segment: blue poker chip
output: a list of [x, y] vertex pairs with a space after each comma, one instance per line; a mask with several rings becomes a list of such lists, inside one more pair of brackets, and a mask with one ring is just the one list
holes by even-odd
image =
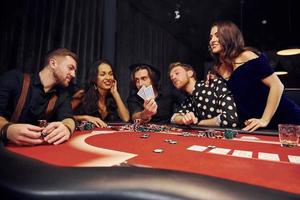
[[227, 139], [233, 139], [235, 135], [233, 130], [229, 129], [225, 129], [224, 133], [224, 137]]

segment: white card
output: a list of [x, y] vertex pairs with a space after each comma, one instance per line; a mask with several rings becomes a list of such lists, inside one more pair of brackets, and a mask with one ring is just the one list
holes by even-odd
[[147, 89], [148, 97], [148, 99], [154, 99], [155, 98], [154, 91], [152, 85], [150, 85], [145, 89]]
[[220, 148], [215, 148], [209, 151], [211, 153], [225, 155], [232, 149]]
[[259, 152], [258, 154], [258, 158], [262, 160], [279, 161], [280, 161], [278, 154], [267, 153]]
[[188, 149], [187, 147], [187, 150], [195, 151], [199, 151], [202, 152], [208, 148], [204, 146], [194, 145], [192, 147], [191, 145]]
[[150, 86], [144, 88], [145, 98], [147, 100], [156, 98], [154, 96], [154, 93], [152, 85], [148, 85]]
[[258, 140], [260, 139], [254, 136], [243, 136], [239, 139], [244, 140]]
[[150, 98], [150, 94], [148, 90], [148, 87], [145, 87], [144, 90], [145, 96], [145, 100], [149, 100]]
[[145, 100], [146, 99], [145, 90], [145, 86], [143, 85], [140, 89], [137, 94], [143, 99]]
[[239, 150], [234, 150], [234, 153], [233, 151], [232, 156], [240, 157], [247, 158], [252, 158], [252, 156], [253, 152], [249, 151]]
[[293, 163], [300, 164], [300, 156], [298, 156], [288, 155], [288, 158], [291, 163]]

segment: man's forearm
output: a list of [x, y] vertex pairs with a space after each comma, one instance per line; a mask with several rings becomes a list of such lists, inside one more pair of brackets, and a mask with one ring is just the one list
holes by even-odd
[[0, 131], [3, 127], [4, 126], [9, 122], [6, 118], [5, 118], [1, 116], [0, 117]]
[[132, 120], [138, 119], [141, 119], [142, 121], [147, 122], [151, 120], [152, 116], [146, 114], [145, 111], [141, 111], [139, 112], [138, 112], [134, 114], [133, 113]]
[[174, 113], [171, 119], [171, 123], [180, 124], [180, 125], [184, 124], [182, 118], [183, 120], [183, 115], [179, 113]]
[[75, 128], [75, 122], [73, 118], [67, 118], [63, 120], [62, 121], [62, 122], [69, 130], [71, 134], [74, 132]]
[[5, 145], [8, 141], [7, 135], [7, 131], [8, 127], [13, 123], [11, 123], [4, 118], [5, 117], [0, 116], [0, 138]]
[[215, 117], [210, 119], [206, 119], [200, 120], [200, 123], [199, 121], [198, 125], [207, 126], [220, 126], [220, 122], [219, 124], [218, 121], [217, 117]]

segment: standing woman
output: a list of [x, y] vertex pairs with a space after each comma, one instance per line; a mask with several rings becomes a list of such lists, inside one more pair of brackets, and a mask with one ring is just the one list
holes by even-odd
[[244, 40], [242, 34], [236, 25], [229, 21], [220, 21], [213, 24], [211, 28], [209, 46], [211, 54], [215, 61], [214, 70], [219, 75], [226, 81], [228, 87], [232, 92], [237, 106], [239, 118], [245, 126], [242, 130], [249, 131], [253, 131], [261, 127], [265, 127], [276, 130], [279, 123], [287, 123], [300, 124], [300, 109], [296, 104], [289, 100], [282, 94], [284, 89], [283, 85], [269, 64], [268, 60], [265, 55], [260, 53], [254, 49], [244, 46]]
[[88, 79], [88, 83], [85, 90], [80, 90], [73, 95], [72, 106], [75, 115], [74, 118], [79, 121], [88, 121], [94, 124], [98, 127], [105, 127], [107, 126], [106, 122], [118, 122], [122, 120], [124, 122], [128, 122], [130, 118], [128, 110], [124, 104], [117, 89], [117, 82], [114, 77], [112, 69], [112, 65], [106, 60], [99, 60], [93, 64], [90, 75]]

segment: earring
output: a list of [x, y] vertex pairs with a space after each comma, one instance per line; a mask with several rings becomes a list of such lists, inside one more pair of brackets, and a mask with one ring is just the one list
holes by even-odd
[[98, 89], [95, 83], [94, 85], [94, 89], [97, 90]]

